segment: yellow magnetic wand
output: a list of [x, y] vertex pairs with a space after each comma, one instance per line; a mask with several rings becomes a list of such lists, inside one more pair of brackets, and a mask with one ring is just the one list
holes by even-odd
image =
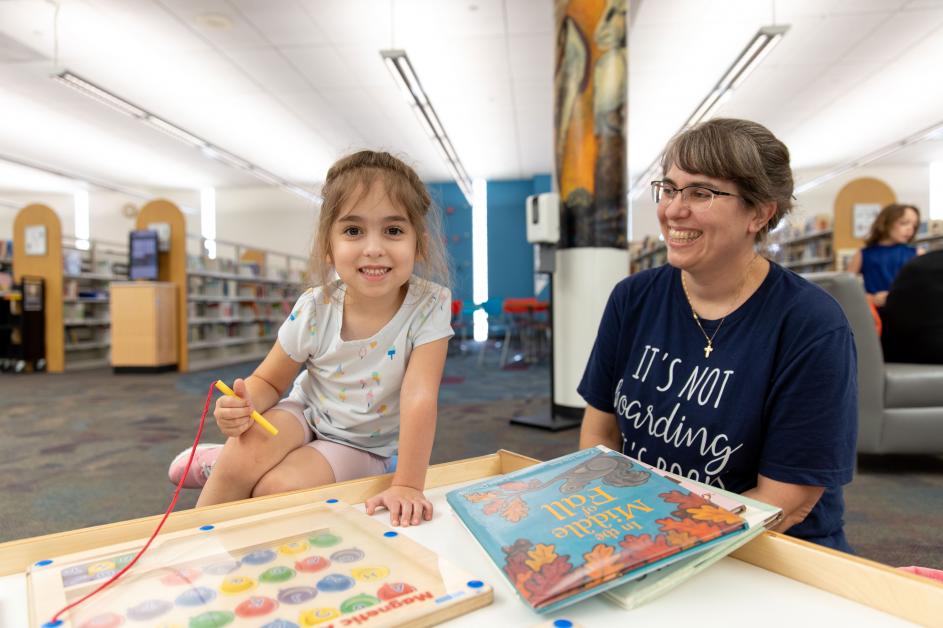
[[[278, 434], [278, 429], [267, 420], [259, 413], [257, 411], [253, 410], [251, 414], [251, 418], [267, 431], [274, 436]], [[221, 380], [218, 380], [214, 383], [216, 388], [225, 395], [241, 399], [234, 391]]]

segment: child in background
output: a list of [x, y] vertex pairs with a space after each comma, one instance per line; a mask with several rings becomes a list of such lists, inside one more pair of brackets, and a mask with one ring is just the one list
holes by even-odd
[[874, 221], [865, 243], [865, 247], [858, 252], [848, 265], [848, 272], [863, 274], [865, 291], [869, 299], [879, 310], [884, 306], [889, 288], [901, 267], [919, 253], [910, 244], [916, 235], [920, 220], [919, 209], [910, 205], [892, 204], [883, 208]]
[[[329, 169], [322, 192], [323, 200], [311, 262], [312, 279], [318, 286], [303, 293], [278, 333], [278, 341], [251, 376], [234, 381], [232, 388], [241, 399], [220, 396], [214, 412], [218, 427], [228, 438], [226, 445], [199, 449], [194, 466], [213, 467], [196, 505], [201, 506], [328, 484], [391, 471], [391, 456], [399, 454], [391, 487], [366, 501], [368, 514], [381, 506], [389, 509], [392, 525], [409, 526], [432, 518], [432, 506], [422, 493], [436, 426], [438, 392], [450, 335], [450, 292], [447, 288], [448, 270], [442, 243], [440, 221], [425, 187], [411, 167], [385, 152], [362, 151], [341, 159]], [[252, 423], [251, 410], [257, 410], [280, 431], [275, 437]]]

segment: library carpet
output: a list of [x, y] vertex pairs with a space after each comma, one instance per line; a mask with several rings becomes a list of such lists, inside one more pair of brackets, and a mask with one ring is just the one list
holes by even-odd
[[[174, 487], [166, 479], [167, 464], [175, 455], [192, 442], [208, 387], [217, 377], [227, 381], [250, 373], [255, 364], [242, 364], [221, 369], [187, 374], [114, 375], [107, 369], [58, 375], [34, 374], [0, 374], [0, 397], [3, 401], [3, 437], [0, 444], [0, 542], [161, 513], [168, 503]], [[508, 424], [509, 418], [546, 412], [548, 406], [549, 370], [546, 364], [516, 369], [497, 369], [495, 351], [480, 368], [476, 353], [450, 355], [441, 392], [437, 433], [432, 459], [434, 463], [482, 455], [503, 448], [545, 460], [575, 450], [578, 442], [578, 430], [554, 433]], [[915, 564], [943, 569], [943, 547], [938, 540], [943, 522], [943, 457], [928, 456], [861, 457], [855, 479], [846, 489], [846, 532], [851, 544], [861, 556], [896, 566]], [[210, 415], [203, 442], [221, 442]], [[197, 491], [184, 491], [177, 509], [193, 507]]]

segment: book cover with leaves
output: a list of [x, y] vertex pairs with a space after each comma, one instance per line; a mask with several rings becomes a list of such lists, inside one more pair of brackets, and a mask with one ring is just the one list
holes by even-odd
[[727, 509], [737, 513], [745, 520], [746, 526], [742, 529], [726, 536], [706, 551], [695, 555], [686, 560], [682, 560], [639, 579], [635, 579], [607, 590], [604, 594], [608, 599], [627, 609], [631, 609], [657, 598], [708, 568], [777, 524], [782, 519], [782, 510], [778, 507], [686, 478], [635, 461], [648, 469]]
[[539, 612], [549, 612], [703, 551], [745, 526], [743, 519], [628, 458], [601, 445], [449, 492], [446, 500], [525, 602]]

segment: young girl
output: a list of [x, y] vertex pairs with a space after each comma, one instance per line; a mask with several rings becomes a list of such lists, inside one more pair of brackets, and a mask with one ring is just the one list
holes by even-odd
[[[323, 203], [311, 259], [312, 277], [317, 285], [303, 294], [278, 332], [278, 341], [250, 377], [234, 381], [232, 388], [241, 399], [220, 396], [215, 407], [216, 424], [227, 437], [197, 502], [197, 507], [309, 487], [389, 472], [392, 455], [399, 454], [391, 487], [366, 501], [368, 514], [381, 506], [389, 509], [392, 525], [409, 526], [432, 518], [432, 506], [422, 492], [434, 437], [438, 392], [450, 335], [450, 291], [442, 285], [449, 281], [439, 224], [427, 190], [414, 171], [399, 159], [382, 152], [362, 151], [341, 159], [330, 168], [322, 191]], [[274, 437], [253, 423], [250, 414], [254, 408], [280, 430]], [[201, 450], [200, 463], [206, 465], [210, 450]]]
[[847, 267], [849, 272], [863, 275], [865, 290], [871, 302], [879, 309], [884, 306], [889, 288], [901, 267], [919, 253], [910, 244], [916, 235], [920, 220], [919, 210], [914, 206], [897, 204], [892, 204], [883, 208], [873, 223], [863, 249], [858, 251]]

